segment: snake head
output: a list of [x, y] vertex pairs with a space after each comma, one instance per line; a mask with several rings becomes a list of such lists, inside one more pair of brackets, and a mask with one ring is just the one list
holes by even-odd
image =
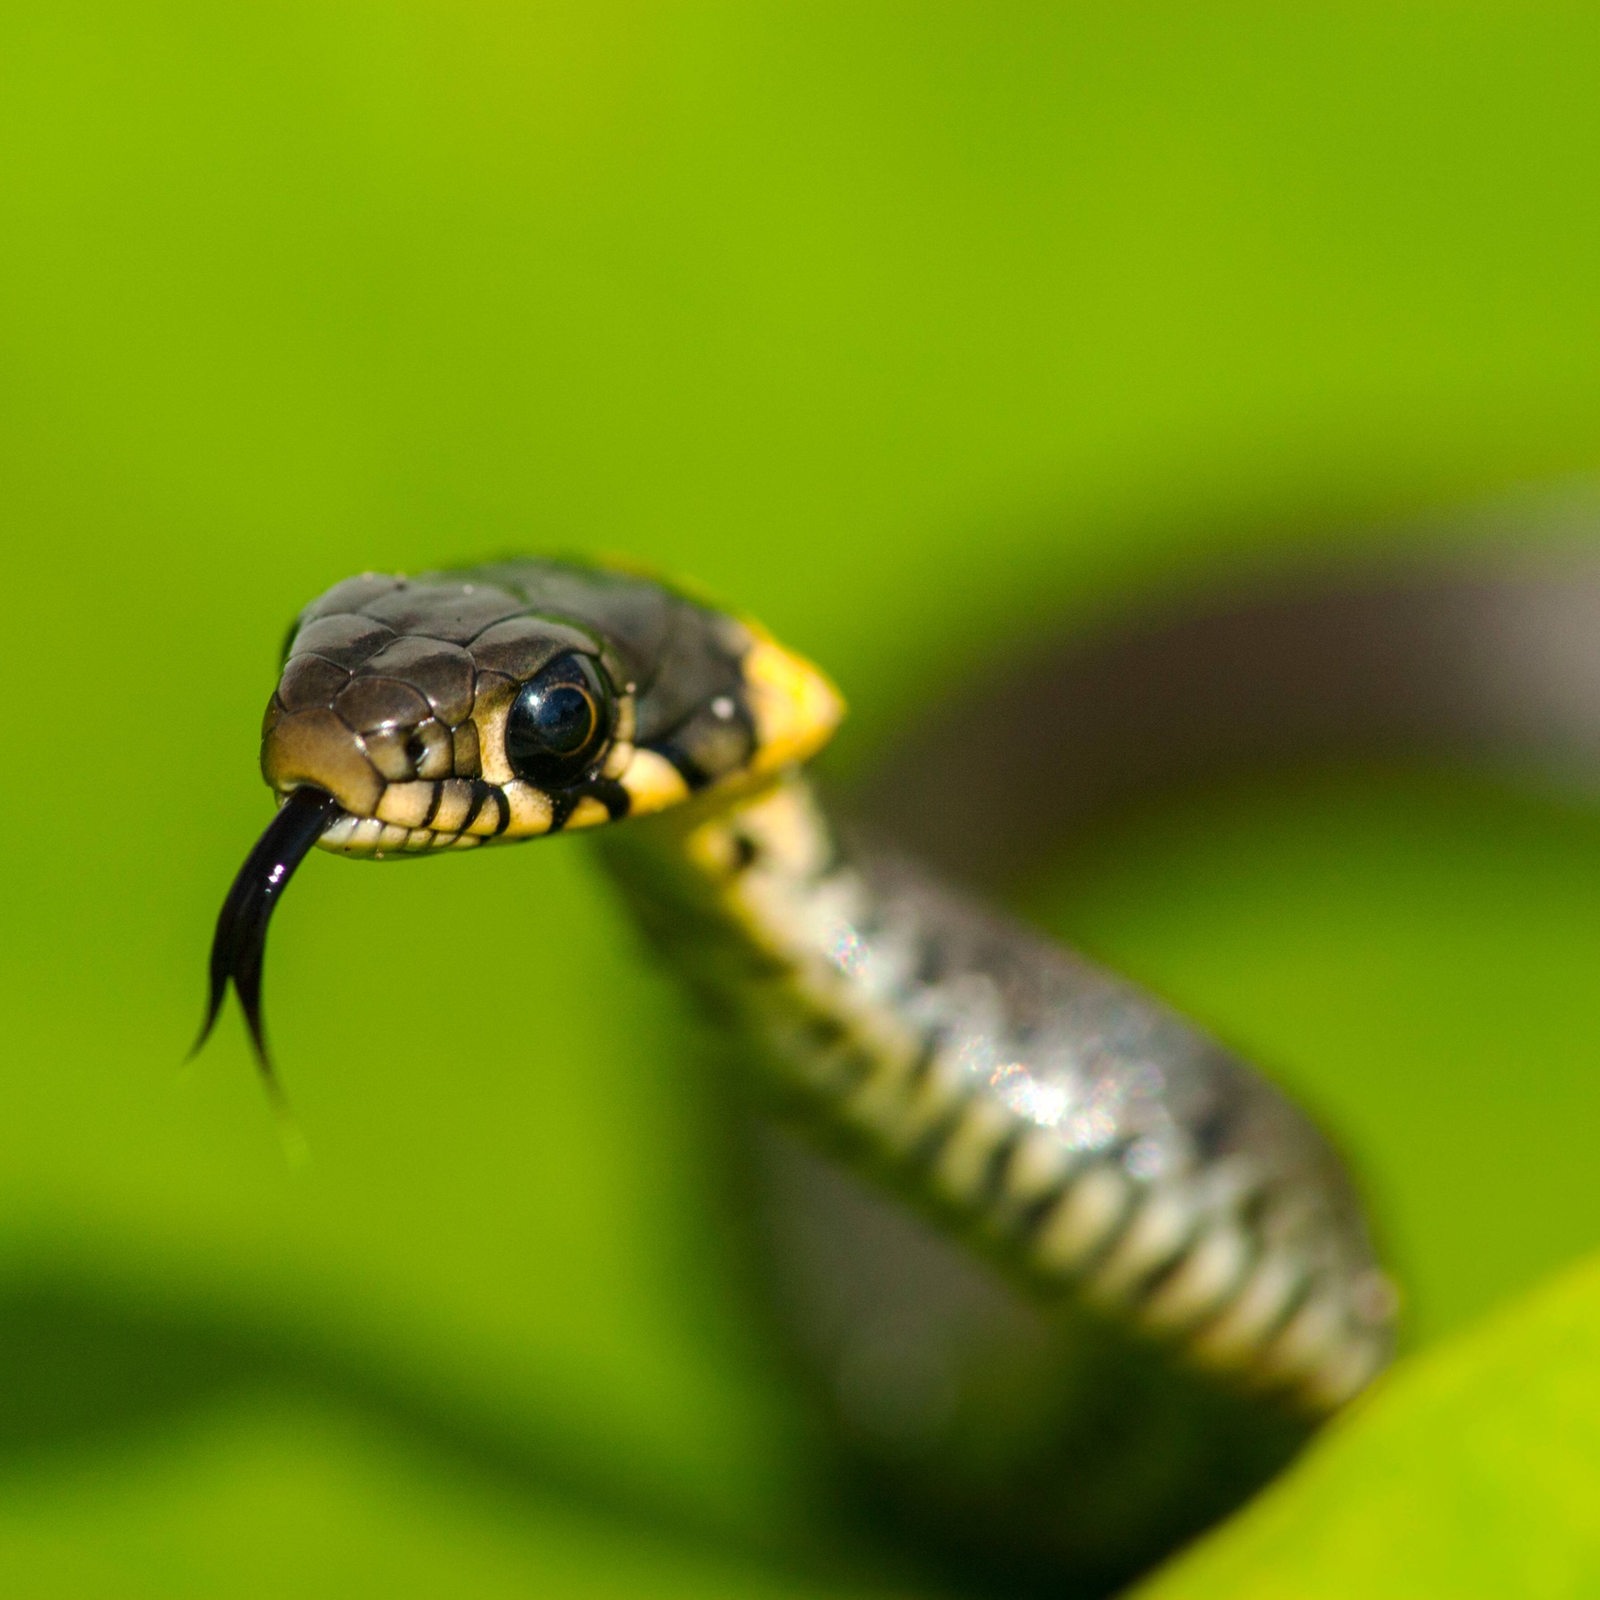
[[526, 560], [414, 577], [368, 574], [336, 585], [300, 613], [264, 723], [260, 765], [282, 805], [233, 884], [218, 923], [212, 951], [210, 1003], [201, 1043], [211, 1030], [230, 979], [239, 991], [263, 1067], [267, 1058], [260, 1023], [260, 978], [267, 921], [288, 878], [313, 844], [348, 855], [381, 857], [520, 840], [667, 810], [708, 791], [761, 783], [818, 752], [843, 714], [839, 695], [816, 667], [778, 645], [761, 628], [636, 574], [556, 561]]
[[371, 575], [343, 582], [305, 608], [265, 719], [261, 768], [280, 796], [309, 785], [333, 795], [340, 810], [317, 841], [331, 851], [374, 856], [524, 839], [660, 811], [713, 786], [758, 781], [817, 752], [837, 725], [842, 703], [823, 675], [754, 626], [637, 576], [559, 563], [531, 561], [409, 578]]

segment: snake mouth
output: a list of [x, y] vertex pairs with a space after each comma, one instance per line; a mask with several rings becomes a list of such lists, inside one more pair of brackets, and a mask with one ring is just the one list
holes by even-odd
[[[476, 847], [501, 837], [513, 821], [513, 804], [504, 787], [478, 778], [447, 777], [386, 783], [371, 811], [358, 811], [342, 803], [316, 842], [322, 849], [345, 855], [376, 857]], [[530, 818], [519, 815], [530, 808], [524, 804], [516, 808], [524, 830], [548, 828], [547, 816]]]
[[192, 1054], [202, 1048], [217, 1021], [230, 981], [238, 995], [262, 1074], [276, 1093], [275, 1081], [265, 1040], [261, 999], [261, 984], [266, 936], [271, 916], [294, 871], [320, 837], [344, 815], [335, 797], [323, 789], [307, 785], [293, 789], [246, 858], [226, 896], [217, 921], [210, 955], [207, 1012]]

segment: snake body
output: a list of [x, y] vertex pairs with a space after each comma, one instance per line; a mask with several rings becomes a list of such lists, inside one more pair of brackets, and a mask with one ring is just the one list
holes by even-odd
[[[977, 1339], [950, 1376], [957, 1389], [876, 1460], [946, 1499], [934, 1521], [993, 1520], [995, 1494], [1028, 1500], [1038, 1545], [1076, 1561], [1090, 1587], [1122, 1577], [1201, 1522], [1380, 1372], [1390, 1352], [1394, 1303], [1342, 1164], [1310, 1120], [1263, 1077], [1145, 993], [939, 882], [907, 858], [836, 825], [805, 771], [843, 709], [826, 678], [755, 625], [651, 578], [578, 563], [531, 560], [408, 577], [368, 575], [339, 584], [301, 613], [264, 726], [262, 770], [284, 805], [230, 894], [213, 953], [212, 1017], [231, 978], [259, 1037], [259, 979], [267, 912], [309, 844], [366, 857], [463, 848], [597, 828], [605, 861], [653, 942], [698, 994], [725, 1047], [749, 1063], [766, 1096], [844, 1165], [906, 1201], [923, 1240], [954, 1241], [991, 1293], [1029, 1309], [1051, 1358], [1075, 1366], [1071, 1406], [1008, 1400], [1040, 1344]], [[1119, 1441], [1038, 1435], [1082, 1424], [1086, 1394], [1102, 1434], [1165, 1432], [1183, 1442], [1181, 1471], [1111, 1470]], [[1255, 1463], [1240, 1441], [1256, 1426], [1272, 1443]], [[841, 1220], [843, 1258], [870, 1226]], [[914, 1363], [919, 1332], [904, 1333], [904, 1364]]]

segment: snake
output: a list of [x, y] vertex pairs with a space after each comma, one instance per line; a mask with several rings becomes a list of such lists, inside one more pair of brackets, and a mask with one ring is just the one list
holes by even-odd
[[[262, 973], [269, 917], [311, 848], [374, 861], [587, 833], [648, 944], [684, 982], [749, 1106], [747, 1153], [759, 1180], [794, 1337], [865, 1499], [897, 1518], [912, 1545], [986, 1572], [1047, 1573], [1047, 1593], [1110, 1593], [1261, 1485], [1382, 1373], [1393, 1352], [1398, 1299], [1345, 1162], [1308, 1113], [1237, 1054], [1142, 988], [1008, 916], [907, 847], [984, 834], [992, 849], [1026, 850], [1029, 831], [984, 829], [984, 803], [996, 783], [1060, 798], [1079, 774], [1115, 772], [1080, 719], [1095, 675], [1114, 684], [1128, 738], [1098, 728], [1105, 748], [1142, 750], [1138, 661], [1102, 654], [1068, 671], [1031, 669], [964, 708], [920, 755], [983, 739], [984, 719], [1010, 718], [1047, 737], [1064, 704], [1080, 721], [1065, 756], [931, 786], [908, 802], [915, 749], [890, 775], [878, 828], [841, 817], [810, 772], [845, 711], [826, 673], [748, 618], [688, 588], [620, 564], [534, 557], [410, 575], [368, 573], [340, 582], [306, 606], [293, 626], [263, 724], [260, 767], [278, 808], [226, 895], [212, 944], [203, 1043], [234, 987], [266, 1082], [276, 1087], [263, 1024]], [[1177, 632], [1164, 657], [1196, 702], [1134, 764], [1162, 761], [1205, 726], [1265, 726], [1271, 705], [1203, 706], [1211, 641]]]

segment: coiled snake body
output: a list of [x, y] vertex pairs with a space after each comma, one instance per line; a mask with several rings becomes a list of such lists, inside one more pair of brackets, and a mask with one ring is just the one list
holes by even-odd
[[[772, 1181], [811, 1210], [790, 1278], [855, 1456], [926, 1537], [974, 1549], [988, 1539], [1046, 1553], [1087, 1589], [1118, 1581], [1236, 1499], [1385, 1365], [1394, 1306], [1343, 1167], [1306, 1115], [1225, 1049], [1142, 992], [934, 881], [911, 861], [836, 829], [802, 769], [833, 733], [842, 705], [823, 675], [754, 626], [651, 579], [587, 565], [531, 560], [414, 577], [362, 576], [337, 585], [301, 613], [265, 723], [261, 767], [282, 805], [228, 896], [212, 950], [210, 1028], [231, 979], [261, 1047], [260, 978], [267, 915], [309, 846], [362, 857], [468, 848], [590, 828], [647, 933], [702, 998], [724, 1043], [755, 1066], [772, 1102], [819, 1137], [834, 1161], [901, 1195], [923, 1223], [885, 1222], [888, 1258], [860, 1263], [878, 1228], [857, 1191], [779, 1150]], [[891, 1395], [890, 1414], [861, 1397], [864, 1385]]]

